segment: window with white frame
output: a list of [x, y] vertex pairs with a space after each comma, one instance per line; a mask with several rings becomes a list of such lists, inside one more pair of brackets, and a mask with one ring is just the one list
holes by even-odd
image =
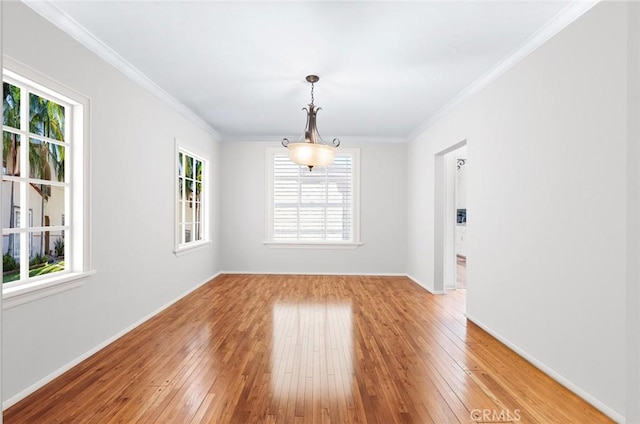
[[176, 241], [175, 252], [178, 253], [208, 243], [207, 229], [208, 225], [207, 219], [208, 201], [206, 194], [208, 186], [207, 169], [208, 163], [206, 159], [191, 152], [181, 147], [176, 142], [177, 158], [176, 197]]
[[[88, 236], [88, 176], [85, 169], [88, 158], [86, 110], [88, 106], [87, 99], [35, 72], [15, 63], [13, 68], [21, 69], [20, 73], [10, 69], [3, 69], [3, 143], [2, 166], [2, 205], [3, 295], [5, 299], [20, 298], [8, 304], [30, 300], [30, 293], [45, 289], [50, 293], [71, 287], [67, 283], [89, 273]], [[72, 217], [64, 223], [63, 216]], [[34, 298], [42, 297], [41, 293]]]
[[279, 149], [267, 149], [267, 244], [276, 245], [354, 246], [359, 245], [359, 149], [339, 149], [335, 155], [334, 163], [326, 167], [314, 167], [312, 171], [289, 160], [286, 150]]

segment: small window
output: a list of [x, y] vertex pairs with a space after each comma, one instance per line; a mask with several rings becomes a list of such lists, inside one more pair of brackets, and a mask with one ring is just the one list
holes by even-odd
[[[85, 115], [89, 101], [33, 71], [25, 71], [29, 76], [4, 68], [3, 93], [2, 216], [2, 241], [4, 272], [3, 279], [3, 292], [5, 300], [37, 290], [44, 285], [50, 293], [52, 284], [65, 282], [60, 277], [70, 280], [87, 272], [89, 268], [88, 245], [88, 202], [85, 164], [88, 159]], [[72, 217], [69, 223], [57, 217]], [[64, 92], [55, 91], [59, 86]]]
[[267, 210], [268, 221], [267, 236], [267, 244], [282, 245], [289, 244], [319, 246], [357, 246], [359, 242], [359, 229], [358, 214], [359, 206], [358, 165], [359, 151], [355, 149], [340, 149], [336, 152], [334, 163], [326, 167], [313, 168], [311, 172], [307, 167], [298, 165], [290, 161], [286, 151], [267, 149], [267, 161], [268, 201]]
[[175, 253], [203, 245], [209, 242], [207, 229], [208, 225], [207, 213], [208, 209], [208, 200], [206, 195], [208, 187], [207, 169], [208, 161], [204, 158], [185, 149], [177, 144], [176, 203], [176, 240]]

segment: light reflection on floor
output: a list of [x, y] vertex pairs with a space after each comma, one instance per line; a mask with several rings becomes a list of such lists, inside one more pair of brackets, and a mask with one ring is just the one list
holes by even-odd
[[353, 376], [353, 320], [351, 303], [278, 303], [273, 306], [273, 331], [271, 357], [271, 388], [275, 398], [302, 398], [311, 393], [315, 399], [341, 398], [348, 401], [352, 398], [351, 387]]

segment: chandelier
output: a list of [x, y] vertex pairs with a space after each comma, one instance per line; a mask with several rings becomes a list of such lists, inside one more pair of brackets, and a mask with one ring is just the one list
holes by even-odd
[[303, 108], [307, 113], [307, 117], [304, 135], [298, 142], [291, 143], [287, 138], [282, 138], [282, 145], [289, 149], [289, 156], [290, 160], [297, 164], [307, 166], [310, 172], [315, 166], [326, 166], [333, 163], [335, 150], [340, 144], [339, 138], [334, 138], [331, 144], [325, 143], [320, 136], [317, 129], [316, 117], [317, 113], [321, 108], [316, 108], [314, 104], [314, 84], [319, 81], [319, 77], [315, 75], [310, 75], [305, 78], [311, 85], [311, 103], [308, 104], [309, 108]]

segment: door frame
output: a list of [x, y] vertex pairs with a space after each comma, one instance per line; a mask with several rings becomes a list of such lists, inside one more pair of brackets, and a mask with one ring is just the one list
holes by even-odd
[[468, 145], [466, 138], [435, 154], [434, 161], [435, 182], [434, 195], [434, 291], [446, 293], [446, 289], [451, 289], [450, 281], [453, 281], [453, 288], [455, 288], [456, 268], [455, 241], [455, 159], [452, 153]]

